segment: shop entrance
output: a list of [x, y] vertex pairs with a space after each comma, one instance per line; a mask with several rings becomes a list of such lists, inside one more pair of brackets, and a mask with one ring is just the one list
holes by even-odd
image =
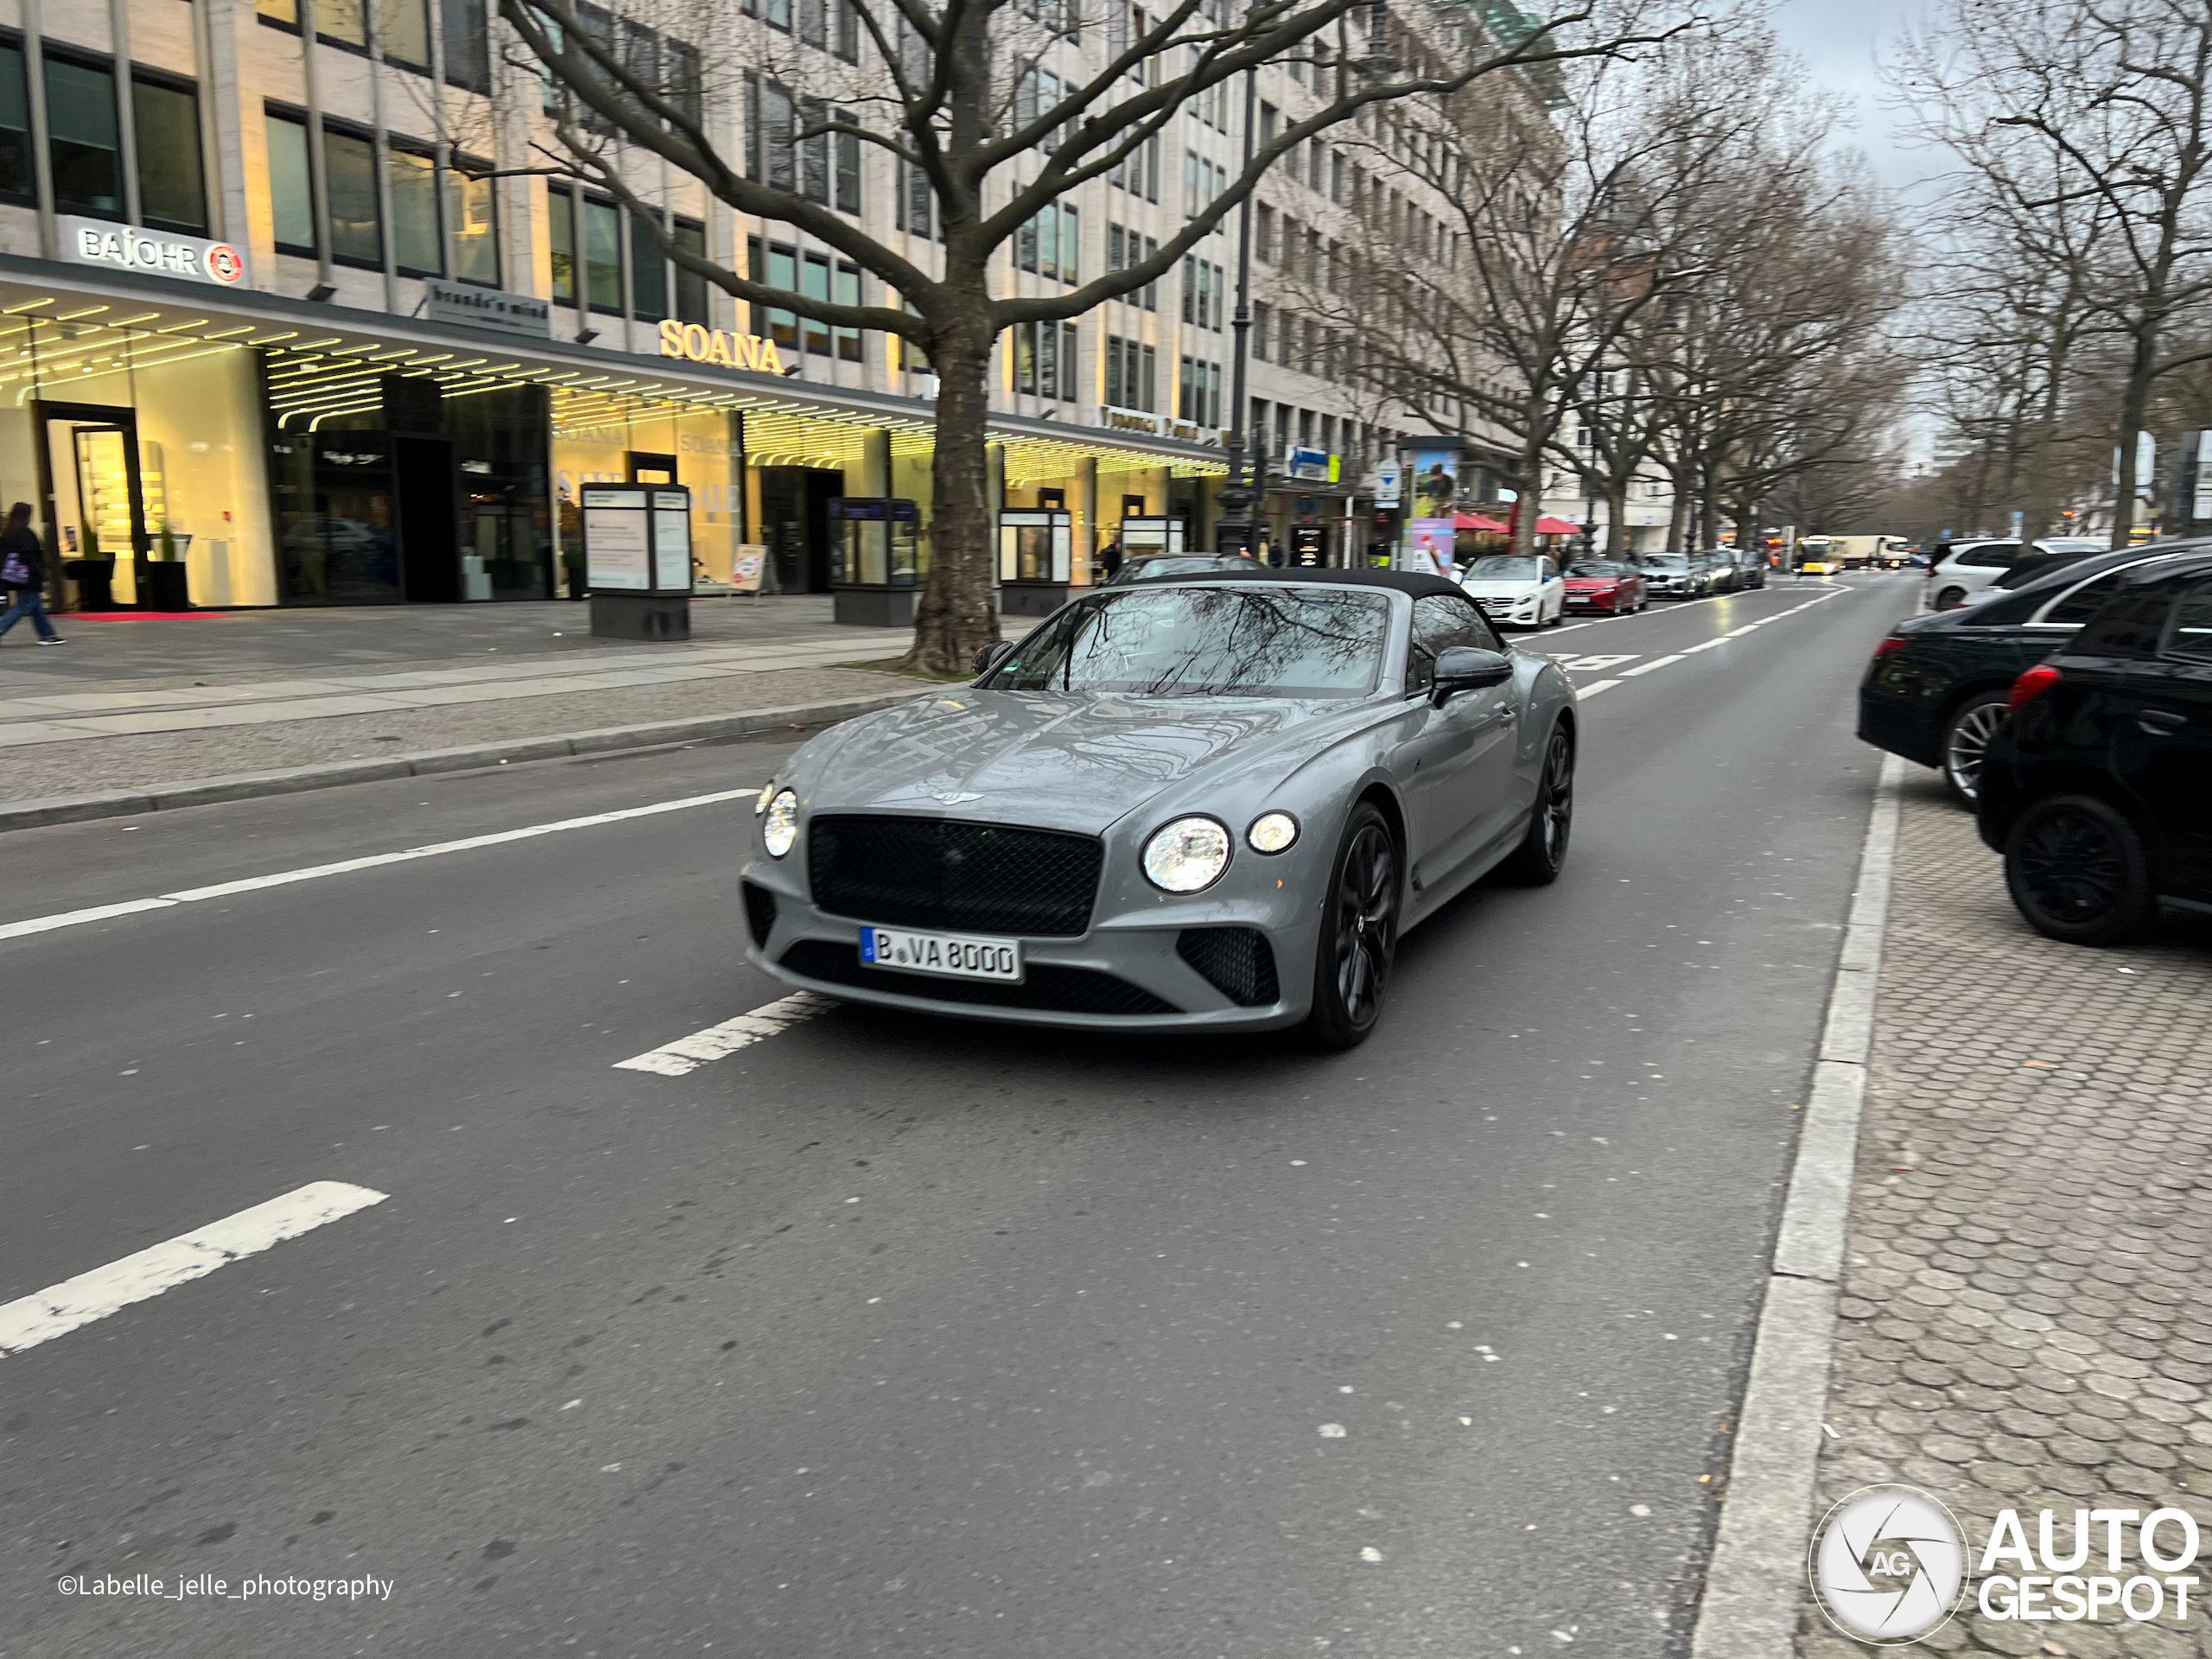
[[403, 594], [409, 602], [451, 603], [476, 594], [465, 594], [458, 532], [459, 507], [454, 474], [454, 444], [446, 438], [392, 435], [391, 441]]
[[[64, 572], [76, 585], [75, 601], [85, 610], [107, 610], [141, 604], [141, 582], [151, 588], [141, 560], [149, 549], [149, 524], [167, 522], [158, 445], [140, 446], [134, 410], [127, 407], [33, 403], [34, 419], [45, 436], [40, 453], [45, 523], [50, 529], [49, 553], [62, 562]], [[157, 605], [159, 596], [149, 591], [146, 601]]]
[[844, 475], [842, 470], [781, 467], [761, 468], [761, 537], [770, 548], [777, 591], [784, 593], [819, 593], [831, 590], [830, 503], [844, 493]]

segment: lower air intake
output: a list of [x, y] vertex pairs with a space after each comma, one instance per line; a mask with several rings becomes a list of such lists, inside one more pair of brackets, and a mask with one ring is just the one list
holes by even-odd
[[1184, 929], [1179, 933], [1177, 954], [1231, 1001], [1242, 1007], [1261, 1007], [1276, 1002], [1280, 995], [1275, 964], [1268, 941], [1259, 930], [1241, 927]]

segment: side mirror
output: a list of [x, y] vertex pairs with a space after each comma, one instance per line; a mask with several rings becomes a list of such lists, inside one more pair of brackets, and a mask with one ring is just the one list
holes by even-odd
[[998, 667], [1014, 650], [1014, 641], [1001, 641], [977, 653], [973, 664], [976, 677], [979, 678]]
[[1440, 653], [1435, 665], [1433, 685], [1433, 697], [1439, 705], [1457, 692], [1477, 690], [1501, 684], [1511, 679], [1515, 671], [1510, 658], [1503, 653], [1478, 647], [1452, 646]]

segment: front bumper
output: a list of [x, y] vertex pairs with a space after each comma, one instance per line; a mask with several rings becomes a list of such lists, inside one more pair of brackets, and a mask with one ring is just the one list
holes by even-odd
[[[858, 962], [859, 920], [822, 912], [778, 869], [756, 861], [745, 871], [749, 962], [780, 982], [836, 999], [931, 1014], [1035, 1027], [1144, 1033], [1262, 1031], [1297, 1025], [1309, 1010], [1319, 916], [1285, 915], [1286, 906], [1254, 906], [1196, 896], [1138, 918], [1097, 918], [1082, 937], [1022, 938], [1023, 988], [881, 969]], [[1185, 932], [1217, 928], [1247, 928], [1264, 938], [1274, 972], [1274, 995], [1262, 1004], [1239, 1004], [1178, 951]], [[962, 1000], [1007, 995], [1090, 1005], [1135, 1006], [1135, 1012], [1093, 1012], [1078, 1006], [1024, 1006], [1015, 1001]], [[759, 893], [771, 894], [773, 906], [761, 905]]]
[[1470, 593], [1486, 617], [1495, 624], [1521, 626], [1535, 626], [1541, 623], [1543, 606], [1541, 594], [1527, 598], [1503, 599], [1487, 599], [1478, 594]]

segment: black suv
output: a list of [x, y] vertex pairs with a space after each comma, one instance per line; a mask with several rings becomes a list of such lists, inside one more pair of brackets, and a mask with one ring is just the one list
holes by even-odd
[[2014, 583], [2012, 572], [1971, 604], [1905, 619], [1878, 645], [1859, 689], [1857, 734], [1862, 740], [1921, 766], [1939, 769], [1955, 798], [1972, 806], [1984, 747], [2003, 718], [2012, 685], [2023, 671], [2065, 643], [2116, 591], [2124, 575], [2174, 555], [2171, 545], [2093, 555], [2044, 569]]
[[1978, 824], [1984, 841], [2004, 854], [2007, 883], [2016, 905], [2032, 926], [2054, 939], [2090, 945], [2115, 943], [2141, 930], [2161, 903], [2212, 914], [2212, 544], [2124, 573], [2114, 594], [2051, 658], [2021, 673], [2010, 696], [2011, 716], [1991, 738], [1981, 770]]

